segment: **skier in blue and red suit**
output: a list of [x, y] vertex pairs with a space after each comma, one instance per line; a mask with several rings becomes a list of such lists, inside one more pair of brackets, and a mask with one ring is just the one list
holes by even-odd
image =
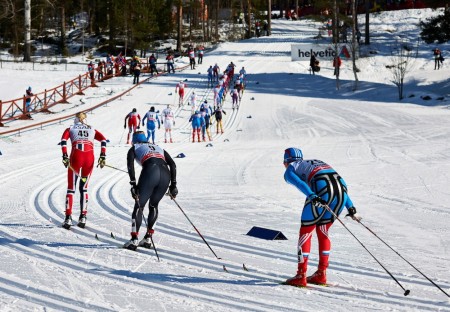
[[[335, 220], [335, 216], [331, 212], [327, 210], [327, 207], [331, 209], [335, 215], [339, 216], [345, 206], [348, 211], [348, 216], [355, 220], [360, 220], [360, 217], [356, 214], [356, 210], [347, 192], [347, 185], [343, 179], [331, 166], [320, 160], [304, 160], [301, 149], [291, 147], [285, 150], [284, 157], [284, 165], [286, 169], [284, 176], [286, 182], [294, 186], [307, 196], [301, 216], [301, 225], [299, 233], [298, 250], [298, 266], [297, 275], [284, 282], [289, 285], [303, 287], [307, 286], [307, 283], [318, 284], [326, 284], [326, 274], [331, 246], [328, 231]], [[313, 230], [316, 230], [319, 248], [319, 258], [318, 269], [313, 275], [306, 277], [307, 263], [311, 247], [311, 239]]]
[[195, 111], [195, 113], [190, 117], [189, 122], [191, 122], [192, 128], [192, 141], [194, 144], [196, 135], [197, 133], [198, 142], [201, 142], [201, 138], [200, 136], [201, 130], [203, 125], [205, 125], [205, 120], [201, 113], [199, 111]]

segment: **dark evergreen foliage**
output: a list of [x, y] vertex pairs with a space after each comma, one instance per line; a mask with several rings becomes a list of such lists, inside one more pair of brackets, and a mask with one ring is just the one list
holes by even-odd
[[420, 34], [422, 39], [427, 43], [430, 44], [435, 42], [442, 43], [448, 42], [450, 39], [450, 11], [448, 10], [444, 12], [444, 14], [439, 16], [427, 19], [427, 21], [419, 23], [422, 29]]

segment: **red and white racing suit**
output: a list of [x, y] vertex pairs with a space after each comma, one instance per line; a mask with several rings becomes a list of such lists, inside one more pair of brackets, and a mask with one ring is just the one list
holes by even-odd
[[64, 131], [61, 140], [62, 153], [67, 155], [67, 140], [70, 138], [72, 144], [71, 153], [70, 152], [67, 180], [68, 184], [67, 189], [65, 210], [66, 216], [72, 214], [73, 200], [76, 185], [78, 177], [81, 177], [79, 186], [80, 196], [80, 208], [81, 214], [87, 214], [88, 193], [87, 191], [90, 177], [94, 166], [94, 140], [101, 141], [101, 152], [103, 156], [106, 151], [106, 139], [101, 133], [87, 125], [80, 122], [78, 122]]

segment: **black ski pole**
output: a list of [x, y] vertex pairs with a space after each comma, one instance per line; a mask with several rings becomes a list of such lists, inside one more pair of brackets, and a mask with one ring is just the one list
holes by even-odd
[[223, 258], [218, 257], [211, 247], [210, 246], [203, 236], [192, 222], [184, 211], [174, 198], [173, 198], [171, 194], [169, 192], [169, 195], [170, 197], [182, 212], [186, 218], [190, 223], [208, 247], [217, 259], [221, 260]]
[[374, 232], [368, 227], [359, 220], [356, 221], [359, 223], [388, 247], [393, 251], [401, 258], [406, 262], [424, 277], [440, 290], [448, 297], [450, 297], [450, 295], [446, 292], [439, 286], [429, 278], [422, 272], [406, 259], [398, 252], [394, 249], [381, 238]]
[[[128, 173], [128, 171], [121, 169], [115, 167], [107, 164], [104, 164], [104, 166], [117, 170], [123, 172]], [[96, 166], [99, 167], [99, 164]]]
[[404, 296], [405, 296], [409, 295], [410, 291], [409, 289], [405, 289], [402, 285], [381, 263], [366, 247], [348, 228], [336, 214], [331, 209], [328, 205], [323, 205], [323, 207], [329, 211], [344, 227], [361, 245], [374, 259], [390, 276], [404, 291]]
[[[140, 207], [139, 202], [139, 198], [140, 197], [136, 196], [135, 201], [139, 208], [139, 209], [141, 212], [144, 222], [146, 226], [148, 232], [148, 224], [144, 215], [143, 207]], [[157, 249], [155, 245], [153, 240], [152, 235], [150, 235], [150, 239], [154, 248], [156, 256], [157, 256], [158, 262], [160, 262], [160, 259], [158, 254]]]

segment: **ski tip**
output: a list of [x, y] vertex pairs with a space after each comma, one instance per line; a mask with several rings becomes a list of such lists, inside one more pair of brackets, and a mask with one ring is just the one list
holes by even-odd
[[115, 239], [115, 237], [113, 233], [111, 231], [111, 237]]
[[99, 240], [98, 236], [99, 235], [95, 234], [95, 238], [98, 240]]
[[243, 264], [243, 268], [245, 271], [249, 271], [245, 265], [246, 264]]
[[228, 272], [228, 271], [225, 266], [224, 264], [223, 266], [223, 270], [226, 272]]

